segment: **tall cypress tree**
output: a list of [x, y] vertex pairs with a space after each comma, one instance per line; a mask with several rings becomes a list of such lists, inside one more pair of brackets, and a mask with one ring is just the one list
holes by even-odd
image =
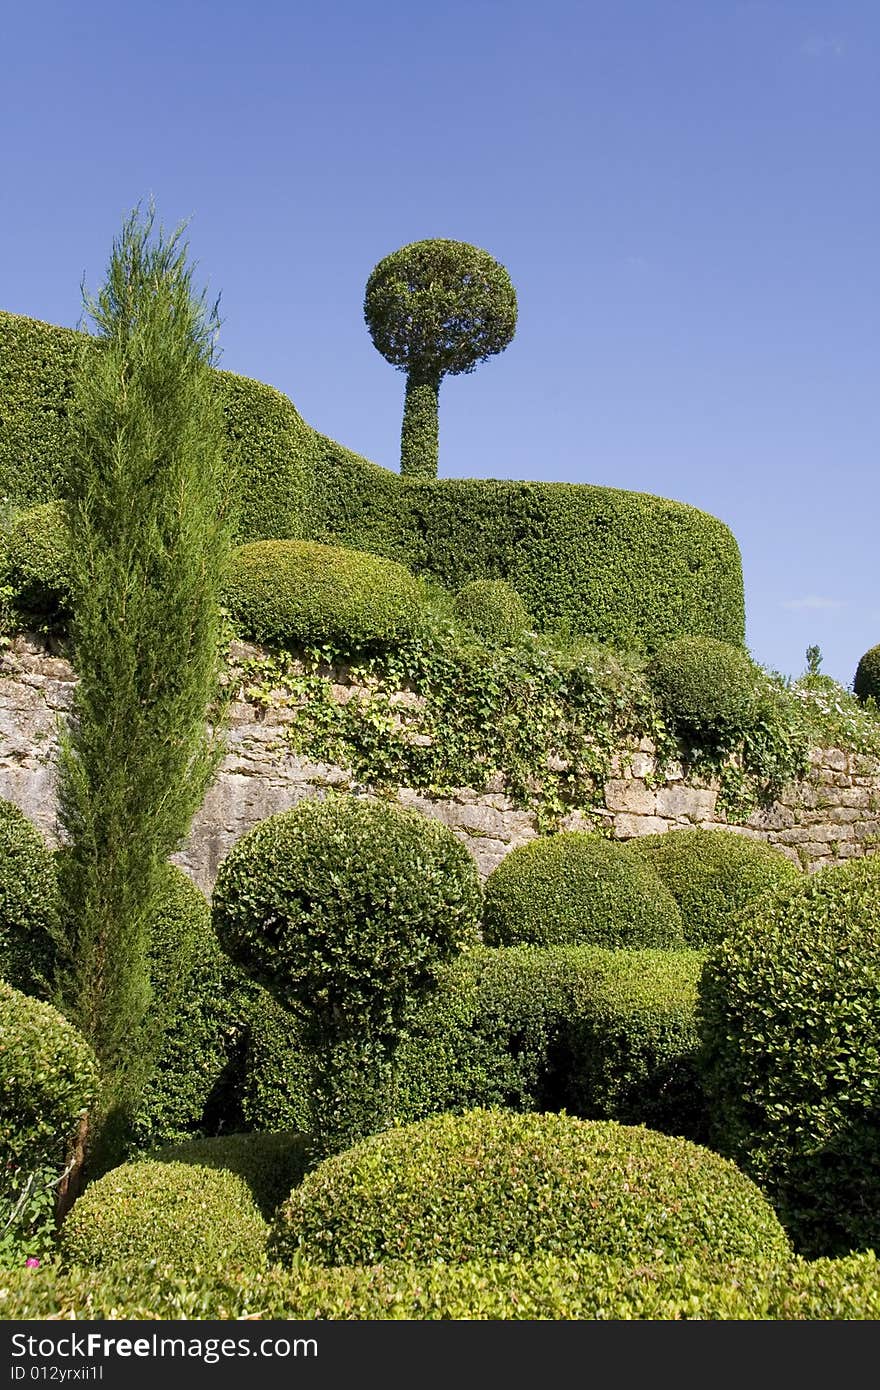
[[145, 218], [137, 208], [113, 245], [105, 284], [96, 296], [83, 299], [95, 332], [82, 353], [77, 375], [72, 451], [64, 491], [72, 554], [73, 659], [78, 681], [70, 730], [63, 743], [60, 767], [60, 822], [68, 844], [60, 866], [66, 922], [66, 958], [59, 986], [65, 1011], [93, 1045], [102, 1068], [105, 1089], [87, 1141], [89, 1151], [99, 1139], [103, 1162], [117, 1153], [125, 1127], [153, 1061], [148, 1028], [150, 919], [164, 862], [178, 847], [216, 769], [220, 740], [209, 724], [210, 705], [217, 688], [221, 626], [219, 590], [230, 542], [222, 409], [211, 371], [219, 322], [216, 307], [194, 291], [182, 226], [169, 236], [156, 227], [152, 206]]

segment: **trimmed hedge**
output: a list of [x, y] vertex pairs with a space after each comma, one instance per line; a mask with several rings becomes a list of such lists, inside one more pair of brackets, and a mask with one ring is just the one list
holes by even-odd
[[0, 1274], [0, 1315], [9, 1320], [60, 1319], [151, 1319], [404, 1320], [880, 1320], [880, 1265], [873, 1253], [837, 1260], [752, 1260], [726, 1264], [689, 1260], [666, 1265], [622, 1262], [588, 1254], [569, 1259], [542, 1256], [510, 1263], [473, 1261], [459, 1266], [402, 1264], [342, 1269], [300, 1266], [295, 1269], [236, 1270], [222, 1264], [190, 1270], [184, 1277], [168, 1266], [119, 1265], [101, 1270], [16, 1269]]
[[59, 900], [57, 879], [53, 857], [38, 830], [14, 804], [0, 800], [0, 978], [26, 993], [45, 996], [50, 990], [59, 925]]
[[666, 717], [676, 734], [689, 741], [709, 741], [720, 746], [728, 746], [739, 740], [754, 724], [760, 705], [759, 672], [746, 652], [727, 642], [701, 635], [676, 638], [657, 651], [646, 670], [647, 679]]
[[800, 880], [802, 871], [773, 846], [728, 831], [691, 828], [638, 837], [626, 844], [626, 851], [652, 867], [679, 904], [686, 942], [692, 947], [712, 946], [722, 939], [737, 914], [749, 906], [761, 895]]
[[758, 903], [742, 916], [706, 963], [700, 987], [699, 1013], [704, 1041], [703, 1064], [715, 1142], [757, 1180], [772, 1197], [801, 1254], [839, 1254], [880, 1245], [880, 859], [870, 858], [830, 867]]
[[[224, 372], [217, 375], [228, 417], [230, 483], [238, 499], [238, 536], [243, 542], [273, 538], [306, 538], [367, 551], [393, 559], [455, 591], [473, 579], [503, 579], [517, 591], [539, 627], [561, 627], [609, 644], [652, 650], [673, 637], [699, 633], [738, 645], [744, 642], [744, 604], [741, 562], [735, 539], [724, 523], [692, 507], [648, 495], [586, 485], [479, 480], [405, 481], [308, 428], [287, 399], [269, 387]], [[0, 312], [0, 494], [25, 507], [58, 496], [67, 449], [73, 365], [81, 334]]]
[[230, 1134], [215, 1138], [199, 1139], [153, 1151], [141, 1160], [162, 1163], [187, 1164], [233, 1172], [246, 1184], [263, 1217], [268, 1221], [294, 1186], [300, 1182], [309, 1166], [306, 1137], [293, 1131]]
[[96, 1269], [121, 1261], [157, 1262], [184, 1275], [195, 1266], [209, 1266], [222, 1258], [230, 1263], [257, 1268], [264, 1264], [267, 1228], [245, 1181], [230, 1170], [185, 1163], [144, 1161], [117, 1166], [89, 1185], [66, 1218], [59, 1235], [62, 1263]]
[[249, 1010], [241, 1073], [237, 1091], [237, 1101], [245, 1128], [257, 1131], [306, 1131], [310, 1123], [311, 1068], [303, 1037], [303, 1025], [297, 1015], [281, 1005], [263, 988], [255, 986], [259, 998]]
[[520, 638], [530, 625], [530, 615], [516, 591], [502, 580], [474, 580], [467, 584], [456, 594], [453, 607], [456, 617], [478, 635], [490, 641], [501, 642], [513, 642]]
[[328, 641], [346, 650], [389, 646], [413, 633], [423, 611], [418, 583], [408, 571], [393, 561], [351, 550], [308, 541], [261, 541], [242, 546], [234, 554], [230, 573], [224, 587], [224, 602], [243, 635], [269, 646], [295, 647]]
[[790, 1251], [783, 1230], [762, 1193], [730, 1162], [699, 1146], [646, 1129], [552, 1114], [519, 1115], [503, 1111], [473, 1110], [461, 1115], [445, 1115], [373, 1136], [317, 1165], [291, 1194], [274, 1219], [269, 1245], [270, 1257], [284, 1264], [295, 1258], [326, 1265], [371, 1264], [395, 1259], [419, 1264], [586, 1252], [633, 1261], [767, 1257], [785, 1258]]
[[27, 617], [38, 617], [58, 623], [69, 618], [70, 582], [67, 528], [61, 502], [48, 502], [26, 510], [15, 517], [2, 544], [2, 581], [13, 590], [16, 608]]
[[585, 832], [573, 831], [535, 839], [512, 850], [488, 876], [485, 886], [483, 936], [488, 945], [559, 945], [592, 944], [608, 947], [679, 947], [685, 945], [681, 917], [676, 901], [651, 869], [626, 853], [622, 845]]
[[863, 701], [871, 697], [880, 703], [880, 644], [866, 651], [860, 659], [854, 676], [853, 687], [854, 692], [859, 699]]

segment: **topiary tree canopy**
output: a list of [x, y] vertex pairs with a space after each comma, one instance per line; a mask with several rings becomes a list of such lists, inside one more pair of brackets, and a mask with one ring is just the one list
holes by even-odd
[[472, 372], [476, 364], [505, 349], [514, 335], [517, 312], [516, 295], [506, 269], [483, 250], [467, 243], [433, 238], [407, 245], [380, 261], [370, 275], [365, 293], [364, 316], [376, 349], [394, 366], [408, 373], [401, 441], [401, 473], [407, 476], [436, 477], [438, 462], [438, 397], [442, 377]]

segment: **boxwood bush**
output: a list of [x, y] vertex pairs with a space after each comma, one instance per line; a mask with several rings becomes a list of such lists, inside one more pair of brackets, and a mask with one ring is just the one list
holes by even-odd
[[532, 944], [536, 945], [593, 944], [608, 947], [676, 947], [685, 944], [678, 905], [652, 869], [625, 852], [622, 846], [589, 833], [572, 831], [535, 839], [512, 850], [491, 873], [486, 881], [483, 926], [484, 941], [492, 945]]
[[666, 1264], [631, 1263], [590, 1254], [566, 1258], [545, 1255], [508, 1262], [484, 1260], [455, 1266], [394, 1263], [367, 1268], [273, 1267], [266, 1270], [238, 1269], [222, 1263], [190, 1269], [184, 1277], [172, 1267], [123, 1264], [100, 1269], [15, 1269], [0, 1273], [0, 1304], [4, 1318], [97, 1320], [122, 1317], [130, 1319], [420, 1320], [877, 1320], [880, 1316], [880, 1266], [872, 1253], [835, 1260], [743, 1260], [727, 1263], [687, 1260]]
[[880, 644], [871, 648], [863, 654], [858, 663], [853, 682], [853, 689], [856, 696], [863, 701], [871, 697], [880, 704]]
[[732, 1164], [705, 1148], [645, 1129], [554, 1114], [523, 1114], [475, 1109], [462, 1115], [444, 1115], [374, 1136], [313, 1168], [279, 1211], [272, 1228], [269, 1253], [282, 1264], [297, 1257], [326, 1265], [367, 1264], [399, 1259], [416, 1264], [587, 1252], [636, 1261], [774, 1256], [784, 1259], [790, 1249], [779, 1222], [757, 1187]]
[[119, 1261], [136, 1261], [143, 1267], [153, 1260], [186, 1275], [194, 1266], [207, 1267], [221, 1260], [254, 1268], [264, 1264], [267, 1228], [245, 1180], [227, 1169], [177, 1162], [144, 1162], [128, 1163], [109, 1171], [88, 1186], [65, 1220], [60, 1232], [60, 1252], [63, 1264], [97, 1268]]
[[420, 588], [412, 575], [396, 562], [356, 551], [308, 541], [259, 541], [237, 548], [224, 592], [225, 603], [242, 634], [268, 646], [297, 647], [328, 643], [344, 650], [385, 647], [413, 633], [421, 613]]
[[759, 710], [762, 691], [760, 672], [743, 649], [710, 636], [681, 636], [667, 643], [656, 652], [646, 670], [646, 675], [664, 714], [676, 734], [687, 741], [704, 742], [725, 747], [735, 745], [754, 724]]
[[24, 992], [43, 996], [49, 993], [54, 965], [59, 923], [59, 901], [57, 879], [53, 858], [38, 830], [16, 806], [7, 801], [0, 801], [0, 977]]
[[27, 509], [15, 517], [3, 542], [1, 563], [3, 583], [11, 588], [16, 608], [25, 620], [36, 619], [57, 624], [69, 618], [70, 583], [67, 528], [61, 503], [52, 501]]
[[801, 1253], [814, 1255], [877, 1247], [880, 1236], [880, 860], [871, 858], [831, 867], [759, 901], [740, 918], [707, 961], [700, 987], [699, 1011], [704, 1044], [702, 1058], [715, 1142], [769, 1192]]
[[710, 946], [721, 940], [735, 916], [763, 894], [799, 880], [802, 873], [782, 852], [763, 842], [724, 830], [695, 828], [637, 837], [627, 843], [625, 850], [653, 868], [676, 900], [681, 912], [685, 938], [689, 945], [696, 947]]
[[308, 1148], [305, 1136], [294, 1131], [234, 1133], [212, 1138], [195, 1139], [155, 1150], [144, 1157], [144, 1161], [193, 1165], [232, 1172], [244, 1181], [263, 1217], [269, 1220], [293, 1187], [300, 1182], [309, 1165]]
[[500, 643], [517, 641], [530, 626], [530, 614], [514, 589], [502, 580], [477, 579], [470, 582], [462, 587], [454, 597], [454, 611], [457, 618], [473, 631], [486, 640]]

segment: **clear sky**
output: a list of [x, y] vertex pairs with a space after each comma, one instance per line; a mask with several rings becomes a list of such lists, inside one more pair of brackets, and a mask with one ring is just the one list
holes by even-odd
[[506, 352], [440, 388], [440, 476], [568, 480], [651, 492], [702, 507], [730, 525], [743, 551], [749, 648], [761, 663], [797, 676], [809, 643], [821, 646], [824, 671], [849, 684], [859, 655], [880, 640], [877, 546], [880, 438], [880, 3], [866, 0], [436, 0], [149, 0], [32, 1], [3, 7], [0, 114], [0, 307], [66, 326], [78, 323], [81, 279], [96, 289], [122, 218], [151, 193], [166, 225], [190, 216], [189, 240], [202, 282], [223, 295], [222, 365], [284, 390], [310, 424], [382, 464], [397, 467], [404, 380], [374, 349], [362, 319], [363, 288], [374, 263], [404, 243], [435, 236], [477, 243], [506, 264], [519, 296], [518, 332]]

